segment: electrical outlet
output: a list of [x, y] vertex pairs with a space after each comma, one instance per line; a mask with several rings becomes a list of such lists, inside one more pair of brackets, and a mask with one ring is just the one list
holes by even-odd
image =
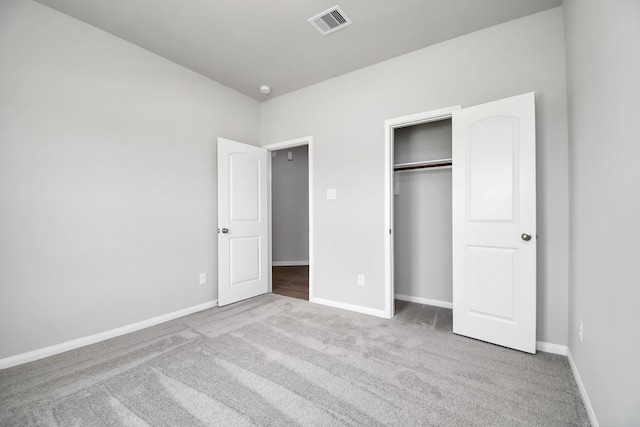
[[579, 336], [579, 340], [581, 344], [583, 341], [583, 323], [581, 320], [579, 323], [579, 330], [578, 332]]
[[206, 273], [201, 273], [199, 276], [199, 284], [202, 285], [206, 284]]
[[365, 286], [365, 276], [362, 274], [358, 274], [357, 277], [357, 282], [358, 286]]

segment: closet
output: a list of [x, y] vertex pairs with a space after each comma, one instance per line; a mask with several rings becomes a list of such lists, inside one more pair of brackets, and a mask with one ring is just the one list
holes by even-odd
[[393, 129], [393, 142], [394, 167], [393, 182], [394, 204], [394, 273], [395, 295], [397, 299], [447, 307], [452, 307], [452, 127], [451, 118]]
[[391, 318], [394, 314], [393, 298], [453, 308], [453, 333], [532, 353], [536, 352], [536, 297], [537, 293], [536, 232], [535, 93], [524, 94], [463, 108], [457, 106], [385, 120], [386, 194], [386, 210], [385, 267], [386, 275], [385, 315]]

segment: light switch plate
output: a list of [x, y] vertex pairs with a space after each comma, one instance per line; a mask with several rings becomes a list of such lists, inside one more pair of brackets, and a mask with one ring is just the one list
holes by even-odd
[[337, 193], [336, 194], [336, 189], [327, 189], [327, 200], [332, 200], [336, 199]]

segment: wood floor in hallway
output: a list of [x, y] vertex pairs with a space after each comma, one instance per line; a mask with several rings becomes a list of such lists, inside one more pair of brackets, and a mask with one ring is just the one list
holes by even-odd
[[272, 292], [281, 295], [305, 300], [309, 300], [309, 266], [274, 266], [272, 269]]

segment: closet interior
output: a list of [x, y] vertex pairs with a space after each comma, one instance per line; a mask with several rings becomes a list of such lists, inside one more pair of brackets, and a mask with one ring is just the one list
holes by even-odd
[[394, 285], [396, 298], [440, 306], [451, 307], [452, 301], [452, 146], [452, 129], [451, 118], [394, 129], [394, 147]]

